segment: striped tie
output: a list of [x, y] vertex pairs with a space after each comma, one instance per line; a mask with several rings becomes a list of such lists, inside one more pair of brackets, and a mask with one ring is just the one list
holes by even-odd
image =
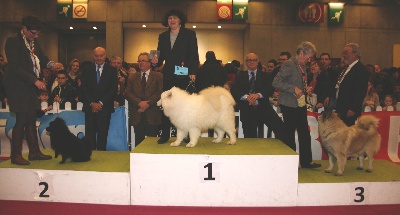
[[97, 74], [97, 83], [99, 83], [100, 79], [100, 70], [101, 66], [99, 65], [98, 64], [96, 72]]
[[256, 78], [255, 77], [255, 73], [253, 72], [251, 72], [251, 77], [249, 82], [250, 86], [249, 89], [250, 89], [249, 93], [251, 94], [255, 93], [255, 82]]

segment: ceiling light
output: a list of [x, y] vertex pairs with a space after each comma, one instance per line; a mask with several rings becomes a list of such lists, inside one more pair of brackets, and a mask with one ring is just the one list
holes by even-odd
[[328, 3], [330, 7], [336, 7], [343, 8], [344, 4], [345, 3], [335, 2], [332, 2]]
[[94, 26], [93, 29], [97, 30], [97, 27]]
[[198, 27], [194, 25], [193, 28], [194, 28]]
[[148, 27], [146, 25], [142, 25], [143, 29], [144, 28]]
[[69, 28], [69, 29], [73, 30], [74, 29], [71, 25]]
[[221, 27], [223, 26], [218, 26], [219, 29], [223, 28]]

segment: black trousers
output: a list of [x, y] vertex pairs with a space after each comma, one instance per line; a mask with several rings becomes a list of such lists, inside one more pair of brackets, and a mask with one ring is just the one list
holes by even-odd
[[338, 112], [340, 111], [337, 112], [340, 119], [342, 119], [342, 120], [347, 126], [351, 126], [354, 125], [356, 120], [357, 120], [358, 116], [359, 115], [355, 115], [351, 117], [347, 117], [347, 111], [345, 112]]
[[312, 162], [311, 139], [310, 133], [308, 128], [307, 111], [306, 107], [300, 107], [294, 108], [281, 105], [281, 111], [283, 115], [285, 126], [287, 130], [287, 136], [288, 146], [295, 150], [296, 150], [295, 137], [295, 131], [297, 130], [298, 134], [299, 148], [300, 164], [303, 165], [309, 164]]
[[102, 111], [100, 111], [96, 113], [89, 112], [91, 113], [85, 113], [85, 135], [90, 143], [92, 144], [92, 149], [95, 150], [105, 151], [106, 149], [108, 133], [110, 122], [111, 116], [111, 112], [100, 110]]
[[241, 118], [244, 136], [246, 138], [263, 138], [263, 136], [259, 136], [258, 128], [260, 124], [264, 124], [270, 129], [274, 132], [276, 138], [280, 140], [287, 145], [288, 145], [287, 133], [285, 127], [285, 125], [282, 120], [271, 106], [265, 102], [261, 101], [259, 106], [251, 107], [245, 107], [249, 108], [247, 116], [250, 118], [246, 119]]
[[158, 125], [151, 125], [147, 122], [146, 115], [142, 113], [140, 119], [140, 121], [138, 125], [134, 126], [135, 138], [135, 146], [137, 146], [144, 140], [146, 136], [155, 137], [157, 137], [158, 131]]

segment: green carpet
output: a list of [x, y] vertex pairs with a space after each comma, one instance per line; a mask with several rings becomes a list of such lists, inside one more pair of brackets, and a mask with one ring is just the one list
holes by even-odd
[[158, 138], [147, 138], [132, 151], [134, 153], [163, 154], [197, 154], [220, 155], [297, 155], [297, 153], [295, 152], [280, 141], [276, 139], [254, 138], [255, 139], [243, 138], [239, 138], [235, 145], [227, 145], [226, 143], [229, 139], [225, 139], [220, 143], [212, 143], [213, 138], [200, 138], [198, 144], [193, 148], [187, 148], [185, 142], [181, 143], [181, 145], [177, 147], [170, 146], [171, 141], [172, 143], [177, 138], [171, 138], [167, 143], [163, 144], [157, 144]]
[[322, 167], [315, 169], [299, 169], [299, 183], [337, 183], [360, 182], [383, 182], [400, 181], [400, 166], [386, 160], [375, 160], [373, 164], [373, 170], [370, 174], [365, 171], [368, 165], [368, 161], [364, 161], [364, 170], [357, 170], [358, 164], [359, 166], [359, 161], [355, 160], [348, 160], [345, 170], [342, 176], [334, 176], [334, 174], [337, 170], [337, 164], [333, 169], [332, 173], [325, 173], [324, 169], [328, 168], [329, 164], [329, 160], [324, 160], [322, 161], [316, 161], [322, 165]]
[[[101, 151], [93, 151], [92, 153], [91, 160], [87, 162], [73, 162], [69, 159], [63, 164], [58, 164], [61, 160], [61, 156], [54, 158], [54, 151], [50, 149], [42, 150], [44, 154], [52, 155], [54, 159], [42, 161], [32, 161], [30, 165], [24, 166], [12, 164], [10, 160], [0, 163], [0, 168], [11, 168], [32, 169], [55, 170], [63, 170], [84, 171], [107, 172], [130, 172], [130, 154], [128, 151], [124, 152], [108, 151], [107, 152]], [[28, 155], [24, 154], [24, 158], [27, 159]]]
[[[295, 152], [278, 140], [272, 139], [238, 139], [236, 145], [225, 145], [226, 139], [224, 139], [224, 143], [212, 143], [212, 138], [201, 138], [195, 148], [186, 148], [184, 143], [177, 147], [168, 146], [175, 138], [170, 139], [169, 143], [163, 144], [157, 144], [158, 138], [146, 138], [141, 144], [132, 151], [132, 153], [163, 154], [197, 154], [220, 155], [297, 155]], [[385, 160], [375, 160], [374, 165], [374, 169], [372, 173], [357, 170], [358, 161], [354, 160], [348, 160], [343, 176], [333, 176], [336, 171], [337, 167], [335, 167], [332, 173], [325, 173], [324, 171], [329, 165], [327, 160], [315, 162], [322, 163], [322, 167], [315, 169], [299, 169], [299, 183], [338, 183], [361, 182], [383, 182], [400, 181], [400, 166]], [[0, 168], [11, 168], [32, 169], [55, 170], [90, 171], [103, 172], [130, 172], [130, 152], [109, 151], [105, 152], [101, 151], [93, 151], [90, 162], [72, 162], [69, 160], [64, 164], [59, 164], [61, 157], [51, 159], [44, 161], [32, 161], [30, 165], [22, 166], [11, 164], [10, 160], [6, 161], [0, 163]], [[48, 149], [42, 152], [54, 156], [54, 150]], [[367, 161], [364, 161], [364, 168], [368, 167]], [[27, 153], [23, 156], [27, 159]]]

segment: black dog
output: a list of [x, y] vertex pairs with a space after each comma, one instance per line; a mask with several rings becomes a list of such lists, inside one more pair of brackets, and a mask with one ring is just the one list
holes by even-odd
[[54, 121], [50, 122], [49, 127], [46, 128], [46, 131], [50, 132], [50, 140], [52, 149], [55, 151], [55, 158], [57, 158], [60, 153], [62, 156], [62, 161], [59, 163], [61, 164], [66, 162], [67, 158], [71, 158], [72, 161], [77, 162], [84, 162], [89, 161], [92, 153], [91, 145], [83, 140], [85, 139], [80, 139], [76, 136], [70, 132], [65, 122], [62, 118], [57, 117]]

